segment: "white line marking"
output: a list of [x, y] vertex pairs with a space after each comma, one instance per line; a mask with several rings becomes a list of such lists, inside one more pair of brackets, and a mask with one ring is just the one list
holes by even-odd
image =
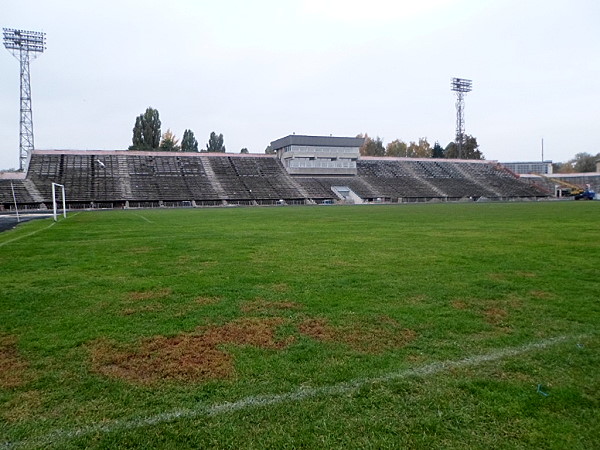
[[[51, 224], [44, 228], [42, 228], [31, 233], [24, 235], [18, 237], [4, 242], [0, 243], [0, 247], [4, 246], [5, 245], [22, 239], [36, 234], [40, 232], [48, 229], [56, 224], [58, 222], [52, 222]], [[70, 217], [74, 217], [81, 213], [79, 212], [70, 215]]]
[[141, 218], [147, 222], [150, 223], [154, 223], [154, 222], [150, 220], [144, 216], [143, 216], [139, 214], [133, 214]]
[[[390, 373], [378, 377], [358, 379], [333, 385], [313, 388], [305, 386], [283, 394], [269, 394], [247, 397], [237, 401], [211, 405], [199, 405], [195, 408], [187, 409], [179, 409], [151, 416], [118, 420], [71, 429], [59, 429], [37, 438], [11, 443], [0, 443], [0, 449], [7, 449], [25, 446], [34, 446], [55, 445], [77, 438], [93, 434], [132, 430], [145, 427], [171, 422], [181, 419], [193, 419], [204, 416], [215, 416], [250, 408], [263, 407], [288, 402], [298, 402], [303, 400], [325, 396], [335, 396], [353, 392], [367, 385], [382, 383], [413, 377], [419, 377], [430, 376], [453, 369], [468, 367], [499, 360], [507, 357], [516, 356], [535, 350], [542, 349], [558, 344], [572, 338], [561, 336], [532, 343], [521, 346], [497, 350], [493, 352], [481, 355], [476, 355], [455, 361], [451, 360], [437, 362], [423, 366]], [[571, 339], [579, 339], [585, 336], [578, 336]]]
[[50, 225], [44, 228], [39, 229], [35, 231], [12, 239], [4, 242], [0, 243], [0, 247], [1, 247], [8, 244], [22, 239], [36, 234], [42, 231], [46, 230], [55, 225], [56, 222], [52, 222]]

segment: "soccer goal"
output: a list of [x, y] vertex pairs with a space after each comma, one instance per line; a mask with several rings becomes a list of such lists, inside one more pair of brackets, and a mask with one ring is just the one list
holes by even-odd
[[62, 205], [63, 215], [65, 219], [67, 216], [66, 205], [65, 190], [64, 185], [63, 185], [56, 183], [52, 183], [52, 187], [53, 209], [53, 216], [55, 223], [57, 220], [57, 208], [56, 191], [56, 187], [60, 187], [61, 189]]

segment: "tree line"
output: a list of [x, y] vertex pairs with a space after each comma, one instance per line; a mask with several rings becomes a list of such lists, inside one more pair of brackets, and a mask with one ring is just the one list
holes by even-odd
[[[188, 129], [184, 131], [181, 143], [170, 129], [161, 134], [161, 123], [158, 110], [148, 106], [145, 112], [136, 118], [133, 130], [132, 145], [127, 149], [132, 150], [155, 151], [194, 152], [225, 152], [226, 148], [224, 144], [224, 139], [222, 134], [217, 134], [213, 131], [210, 135], [205, 149], [199, 150], [198, 142], [194, 135], [193, 131]], [[248, 149], [242, 149], [242, 153], [247, 153]]]
[[[356, 136], [364, 139], [364, 143], [360, 149], [361, 156], [380, 156], [399, 157], [422, 158], [450, 158], [454, 159], [458, 158], [459, 154], [458, 145], [454, 142], [450, 142], [444, 148], [436, 141], [432, 147], [426, 138], [420, 138], [417, 142], [411, 141], [407, 143], [399, 139], [393, 140], [384, 147], [383, 143], [380, 137], [372, 138], [365, 133]], [[470, 135], [465, 135], [462, 147], [462, 159], [484, 159], [483, 153], [479, 150], [479, 146], [476, 138]]]
[[[148, 106], [145, 112], [137, 117], [133, 128], [132, 144], [128, 150], [191, 152], [214, 152], [221, 153], [226, 151], [223, 135], [211, 132], [205, 148], [199, 150], [199, 145], [192, 130], [186, 129], [180, 142], [171, 130], [161, 133], [161, 123], [158, 110]], [[378, 156], [424, 158], [442, 158], [455, 159], [459, 157], [458, 145], [454, 142], [450, 142], [444, 148], [436, 141], [432, 147], [425, 136], [415, 141], [406, 142], [399, 139], [395, 139], [384, 146], [381, 137], [372, 138], [365, 133], [356, 136], [365, 140], [360, 149], [360, 156]], [[600, 160], [600, 152], [595, 155], [586, 152], [576, 153], [574, 158], [566, 162], [553, 163], [553, 172], [558, 173], [583, 173], [596, 171], [596, 161]], [[485, 159], [483, 154], [480, 150], [476, 138], [470, 135], [465, 135], [462, 147], [462, 159]], [[265, 149], [265, 153], [275, 153], [270, 145]], [[242, 148], [240, 153], [248, 153], [248, 148]]]

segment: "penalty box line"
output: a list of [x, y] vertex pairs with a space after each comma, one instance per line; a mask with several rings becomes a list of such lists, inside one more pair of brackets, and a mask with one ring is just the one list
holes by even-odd
[[185, 419], [216, 416], [251, 408], [264, 407], [289, 402], [297, 402], [308, 399], [331, 396], [336, 396], [354, 392], [365, 386], [416, 377], [432, 376], [449, 370], [475, 366], [547, 348], [562, 343], [569, 339], [580, 339], [586, 336], [569, 337], [565, 336], [560, 336], [516, 347], [501, 349], [484, 354], [476, 355], [458, 360], [449, 360], [437, 362], [418, 367], [390, 373], [376, 377], [356, 379], [350, 381], [322, 387], [304, 387], [282, 394], [271, 394], [246, 397], [237, 401], [210, 405], [201, 405], [196, 408], [184, 409], [178, 409], [151, 416], [119, 420], [86, 426], [79, 428], [56, 430], [42, 436], [17, 442], [6, 442], [0, 444], [0, 449], [9, 449], [35, 445], [56, 445], [74, 439], [94, 434], [104, 434], [137, 429]]

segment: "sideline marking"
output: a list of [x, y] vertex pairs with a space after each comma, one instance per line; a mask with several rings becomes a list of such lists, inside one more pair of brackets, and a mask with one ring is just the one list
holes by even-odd
[[[20, 236], [4, 242], [0, 243], [0, 247], [4, 246], [5, 245], [22, 239], [36, 234], [40, 232], [48, 229], [53, 226], [59, 222], [52, 222], [49, 226], [40, 229], [25, 235]], [[80, 214], [80, 212], [75, 213], [71, 214], [71, 218], [76, 216]]]
[[20, 236], [4, 242], [0, 243], [0, 247], [4, 246], [5, 245], [22, 239], [36, 234], [40, 232], [48, 229], [56, 224], [58, 222], [52, 222], [49, 226], [37, 230], [28, 234]]
[[237, 401], [211, 405], [200, 405], [196, 408], [186, 409], [178, 409], [152, 416], [123, 419], [71, 429], [58, 429], [37, 438], [15, 442], [0, 443], [0, 449], [10, 449], [25, 446], [37, 446], [56, 445], [77, 438], [93, 434], [132, 430], [136, 429], [175, 421], [181, 419], [193, 419], [203, 416], [210, 417], [254, 407], [264, 407], [285, 402], [295, 402], [323, 396], [334, 396], [353, 392], [367, 385], [387, 382], [414, 377], [435, 375], [448, 370], [473, 366], [523, 354], [533, 350], [542, 349], [564, 342], [568, 339], [581, 338], [586, 336], [569, 337], [565, 336], [560, 336], [516, 347], [501, 349], [485, 354], [472, 356], [458, 360], [449, 360], [433, 363], [423, 366], [390, 373], [377, 377], [352, 380], [334, 385], [311, 388], [306, 386], [283, 394], [268, 394], [247, 397]]

